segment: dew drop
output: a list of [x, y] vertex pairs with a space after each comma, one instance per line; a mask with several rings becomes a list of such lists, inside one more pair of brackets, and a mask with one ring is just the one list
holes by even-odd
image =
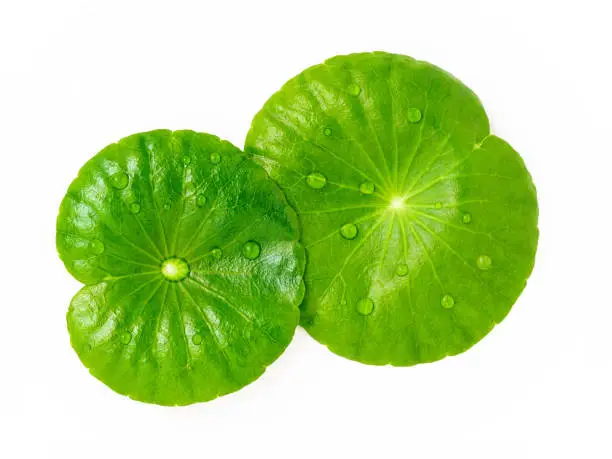
[[331, 136], [332, 132], [332, 129], [330, 128], [325, 128], [323, 132], [325, 136]]
[[221, 156], [219, 153], [215, 152], [214, 152], [210, 154], [210, 160], [212, 164], [219, 164], [221, 161]]
[[191, 158], [188, 156], [183, 156], [182, 159], [183, 164], [185, 165], [189, 165], [191, 162]]
[[211, 250], [211, 256], [213, 259], [218, 261], [219, 260], [223, 257], [223, 252], [221, 248], [216, 247]]
[[132, 336], [130, 332], [126, 331], [122, 333], [120, 337], [120, 340], [122, 344], [126, 345], [130, 343], [132, 339]]
[[194, 336], [193, 334], [192, 340], [193, 344], [197, 346], [201, 344], [202, 342], [202, 336], [199, 334], [195, 334]]
[[454, 299], [451, 295], [447, 294], [446, 294], [442, 297], [441, 302], [441, 304], [443, 308], [449, 309], [453, 308], [455, 304], [455, 300]]
[[197, 195], [196, 200], [196, 204], [198, 207], [202, 207], [206, 204], [207, 200], [206, 196], [203, 194], [201, 193]]
[[253, 260], [259, 257], [261, 250], [260, 244], [253, 240], [248, 241], [243, 245], [242, 250], [243, 255], [248, 259]]
[[435, 207], [436, 209], [440, 209], [442, 208], [442, 204], [441, 202], [437, 202], [436, 204], [435, 202]]
[[402, 263], [398, 265], [395, 272], [397, 276], [401, 277], [405, 277], [409, 272], [409, 268], [407, 264], [403, 263]]
[[368, 195], [373, 194], [375, 190], [375, 186], [374, 183], [367, 181], [369, 182], [365, 182], [360, 185], [360, 192], [363, 194]]
[[163, 206], [163, 210], [165, 210], [166, 211], [170, 209], [170, 205], [169, 203], [165, 203]]
[[90, 246], [91, 249], [94, 254], [99, 255], [103, 253], [105, 249], [105, 247], [102, 241], [96, 239], [91, 241]]
[[357, 96], [361, 93], [361, 89], [359, 86], [359, 85], [353, 83], [348, 86], [348, 91], [351, 95], [356, 96]]
[[477, 258], [476, 262], [477, 266], [480, 270], [489, 270], [492, 266], [492, 259], [487, 255], [481, 255]]
[[472, 219], [472, 215], [471, 214], [466, 212], [462, 216], [462, 221], [464, 224], [468, 224], [471, 223]]
[[409, 122], [414, 124], [420, 122], [422, 118], [422, 112], [417, 108], [412, 107], [408, 109], [406, 114]]
[[140, 204], [136, 203], [132, 203], [130, 206], [130, 212], [133, 214], [137, 214], [140, 212], [141, 208]]
[[190, 273], [190, 268], [188, 264], [185, 260], [181, 258], [174, 257], [165, 260], [162, 264], [161, 269], [162, 275], [168, 280], [174, 282], [178, 282], [184, 280]]
[[118, 172], [110, 176], [110, 178], [111, 186], [116, 189], [119, 190], [126, 188], [129, 182], [129, 178], [127, 174], [123, 172]]
[[350, 240], [355, 239], [358, 233], [358, 229], [356, 225], [351, 223], [347, 223], [340, 228], [340, 233], [343, 238]]
[[360, 300], [359, 300], [356, 307], [358, 313], [362, 315], [370, 315], [373, 311], [374, 308], [374, 304], [372, 300], [368, 298], [364, 298]]
[[327, 179], [322, 173], [318, 172], [311, 172], [307, 177], [307, 185], [314, 189], [319, 189], [323, 188], [326, 184], [327, 183]]

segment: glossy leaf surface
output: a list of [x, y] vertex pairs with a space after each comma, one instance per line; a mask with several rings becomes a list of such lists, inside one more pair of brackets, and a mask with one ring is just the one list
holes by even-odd
[[523, 289], [533, 268], [538, 236], [536, 190], [521, 158], [506, 142], [490, 133], [488, 119], [477, 97], [458, 80], [433, 65], [400, 55], [370, 53], [336, 57], [301, 73], [270, 98], [255, 117], [246, 142], [246, 150], [280, 184], [301, 219], [303, 242], [307, 250], [306, 297], [302, 307], [302, 323], [311, 335], [339, 355], [370, 364], [410, 365], [439, 359], [467, 350], [504, 318]]
[[237, 390], [260, 376], [288, 345], [297, 326], [303, 291], [304, 250], [299, 242], [298, 219], [281, 192], [263, 170], [232, 145], [213, 136], [189, 131], [156, 131], [130, 136], [104, 149], [84, 165], [63, 199], [57, 223], [57, 249], [69, 272], [86, 286], [73, 298], [67, 317], [72, 345], [91, 373], [116, 391], [141, 401], [167, 405], [181, 405], [208, 400]]

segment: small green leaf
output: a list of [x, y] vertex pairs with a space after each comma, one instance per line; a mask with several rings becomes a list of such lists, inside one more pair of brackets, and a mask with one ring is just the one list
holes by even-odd
[[116, 391], [141, 401], [167, 405], [181, 405], [208, 400], [235, 391], [259, 377], [289, 344], [299, 320], [298, 306], [303, 296], [304, 251], [299, 242], [298, 220], [279, 189], [268, 177], [263, 168], [248, 160], [236, 147], [213, 136], [186, 131], [154, 131], [129, 137], [107, 147], [85, 164], [63, 200], [57, 222], [57, 249], [68, 270], [86, 286], [73, 298], [67, 317], [72, 345], [92, 374]]
[[[488, 119], [477, 97], [455, 78], [435, 66], [403, 56], [378, 52], [336, 57], [311, 68], [286, 83], [256, 115], [246, 141], [246, 150], [281, 186], [300, 217], [308, 259], [306, 283], [308, 293], [302, 308], [302, 323], [311, 335], [340, 355], [369, 364], [409, 365], [432, 361], [464, 351], [485, 336], [507, 314], [524, 287], [533, 267], [538, 237], [536, 190], [521, 158], [507, 143], [490, 133]], [[313, 186], [313, 177], [325, 177], [325, 186]]]

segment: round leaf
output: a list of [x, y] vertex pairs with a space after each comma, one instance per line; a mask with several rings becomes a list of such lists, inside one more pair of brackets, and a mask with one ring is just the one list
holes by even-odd
[[306, 274], [307, 295], [302, 306], [302, 323], [311, 335], [337, 354], [366, 363], [404, 365], [433, 361], [464, 351], [486, 335], [506, 315], [524, 287], [534, 263], [538, 235], [537, 224], [538, 212], [535, 188], [521, 158], [506, 142], [490, 133], [488, 119], [477, 97], [459, 81], [435, 66], [404, 56], [380, 52], [336, 57], [308, 69], [285, 84], [256, 115], [246, 141], [246, 151], [278, 181], [300, 217], [308, 259]]
[[207, 400], [235, 391], [259, 377], [290, 343], [299, 317], [298, 306], [303, 296], [304, 251], [299, 242], [298, 219], [281, 192], [261, 167], [248, 160], [236, 147], [213, 136], [189, 131], [155, 131], [131, 136], [109, 146], [87, 162], [69, 188], [62, 203], [57, 223], [57, 247], [61, 258], [74, 277], [87, 285], [73, 298], [67, 317], [72, 345], [92, 374], [116, 391], [141, 401], [167, 405], [181, 405]]

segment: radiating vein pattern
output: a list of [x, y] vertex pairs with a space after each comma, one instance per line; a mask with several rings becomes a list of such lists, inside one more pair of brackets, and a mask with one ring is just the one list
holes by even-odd
[[306, 274], [307, 297], [301, 308], [302, 323], [311, 335], [340, 355], [371, 364], [409, 365], [437, 360], [466, 350], [492, 329], [510, 311], [532, 269], [537, 242], [537, 200], [532, 181], [519, 155], [507, 143], [490, 133], [488, 118], [476, 95], [454, 77], [433, 65], [404, 56], [381, 53], [367, 53], [336, 57], [308, 69], [284, 85], [256, 115], [246, 141], [245, 152], [279, 182], [300, 217], [303, 242], [309, 254]]
[[299, 242], [298, 218], [277, 186], [270, 181], [264, 169], [249, 160], [237, 148], [213, 136], [189, 131], [155, 131], [130, 136], [104, 149], [82, 168], [62, 203], [57, 223], [57, 249], [69, 272], [86, 285], [73, 299], [67, 316], [72, 345], [91, 373], [116, 391], [142, 401], [167, 405], [185, 404], [209, 400], [234, 391], [258, 378], [289, 344], [298, 320], [303, 291], [304, 250]]

